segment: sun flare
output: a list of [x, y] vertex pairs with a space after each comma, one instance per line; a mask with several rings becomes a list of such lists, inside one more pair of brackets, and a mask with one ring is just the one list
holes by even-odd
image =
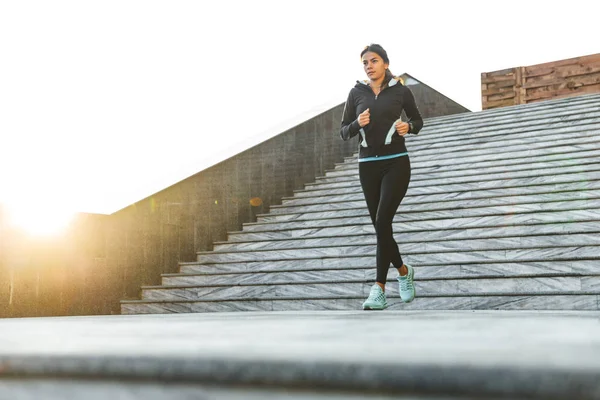
[[29, 205], [8, 205], [7, 210], [9, 224], [15, 228], [23, 231], [31, 235], [38, 236], [52, 236], [62, 234], [72, 221], [75, 215], [74, 212], [58, 207], [48, 207], [42, 208]]

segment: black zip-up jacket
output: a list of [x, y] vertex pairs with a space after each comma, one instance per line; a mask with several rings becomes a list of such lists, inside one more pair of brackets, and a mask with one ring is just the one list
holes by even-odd
[[[394, 78], [380, 92], [377, 97], [366, 81], [357, 81], [355, 87], [351, 89], [344, 109], [340, 133], [343, 140], [347, 140], [359, 134], [359, 159], [369, 157], [375, 157], [402, 153], [406, 152], [405, 139], [396, 132], [395, 124], [401, 117], [403, 109], [406, 113], [410, 125], [409, 133], [416, 134], [423, 128], [423, 120], [416, 105], [414, 97], [409, 88], [403, 85], [400, 78]], [[370, 111], [370, 123], [361, 129], [357, 119], [360, 114], [368, 108]]]

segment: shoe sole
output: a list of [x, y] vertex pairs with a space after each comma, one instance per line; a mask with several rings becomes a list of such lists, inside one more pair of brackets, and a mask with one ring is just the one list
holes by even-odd
[[365, 303], [363, 303], [363, 310], [383, 310], [387, 308], [388, 306], [387, 302], [383, 307], [382, 307], [378, 305], [372, 305], [374, 306], [369, 305], [365, 305]]
[[415, 299], [416, 295], [416, 290], [413, 290], [413, 295], [411, 299], [407, 301], [402, 300], [403, 302], [407, 304], [412, 302]]
[[383, 310], [387, 308], [387, 306], [385, 306], [381, 308], [377, 307], [363, 306], [363, 310], [370, 310], [379, 311]]
[[415, 299], [416, 295], [416, 289], [414, 285], [414, 268], [411, 269], [412, 273], [411, 275], [411, 279], [413, 282], [413, 295], [411, 299], [406, 301], [401, 298], [401, 300], [405, 303], [409, 303], [413, 301]]

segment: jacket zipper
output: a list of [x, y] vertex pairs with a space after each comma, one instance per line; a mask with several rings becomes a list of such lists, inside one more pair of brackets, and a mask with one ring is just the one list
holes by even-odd
[[[386, 87], [380, 90], [379, 94], [376, 94], [375, 96], [375, 100], [377, 100], [379, 95], [381, 94], [383, 90], [387, 89], [387, 85]], [[375, 94], [372, 89], [371, 88], [371, 92], [374, 94]]]

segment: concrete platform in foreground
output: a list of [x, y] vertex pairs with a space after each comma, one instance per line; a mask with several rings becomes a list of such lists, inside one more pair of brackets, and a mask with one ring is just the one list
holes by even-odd
[[66, 398], [105, 399], [264, 399], [268, 398], [295, 399], [454, 399], [479, 398], [600, 399], [600, 312], [462, 311], [431, 311], [407, 312], [386, 310], [382, 312], [347, 311], [343, 312], [260, 312], [13, 319], [0, 320], [0, 399], [62, 399]]

